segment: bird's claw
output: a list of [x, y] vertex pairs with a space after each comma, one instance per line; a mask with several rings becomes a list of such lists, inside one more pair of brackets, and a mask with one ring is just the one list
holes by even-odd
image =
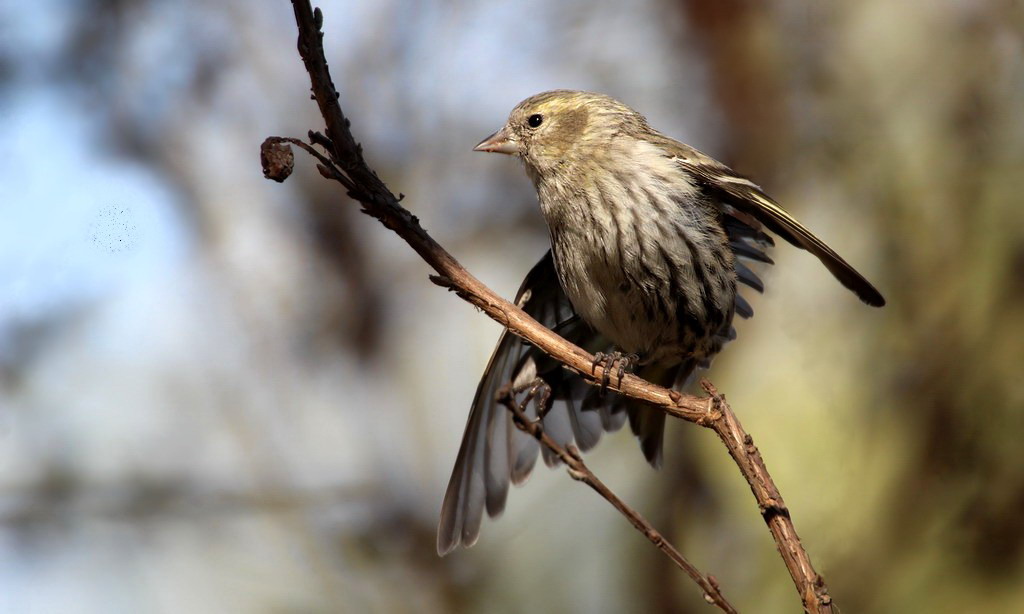
[[[499, 402], [516, 404], [519, 410], [525, 415], [529, 405], [532, 401], [537, 409], [536, 418], [531, 421], [539, 424], [544, 418], [551, 407], [552, 396], [553, 392], [551, 387], [542, 377], [537, 377], [528, 382], [515, 385], [510, 382], [500, 389], [495, 398]], [[517, 400], [517, 396], [525, 392], [521, 400]]]
[[632, 371], [639, 361], [639, 356], [633, 353], [627, 354], [623, 354], [617, 350], [610, 353], [596, 352], [592, 366], [591, 374], [595, 372], [598, 365], [602, 365], [601, 390], [602, 394], [606, 392], [610, 383], [612, 370], [615, 370], [618, 380], [617, 386], [621, 386], [622, 381], [625, 374]]
[[537, 409], [537, 420], [542, 421], [546, 415], [551, 406], [552, 387], [546, 381], [537, 376], [530, 386], [526, 401], [533, 400]]

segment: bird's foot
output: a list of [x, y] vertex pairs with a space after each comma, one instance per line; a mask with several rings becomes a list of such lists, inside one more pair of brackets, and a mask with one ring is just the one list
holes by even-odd
[[[514, 404], [522, 414], [526, 417], [529, 404], [533, 402], [536, 409], [536, 417], [530, 420], [535, 423], [541, 422], [551, 407], [552, 395], [552, 388], [542, 377], [536, 377], [532, 380], [515, 386], [510, 382], [501, 388], [496, 395], [496, 400], [501, 403]], [[518, 401], [516, 398], [525, 393]]]
[[614, 351], [607, 354], [603, 352], [596, 353], [592, 365], [592, 369], [591, 373], [594, 374], [598, 365], [602, 365], [601, 389], [602, 395], [606, 392], [611, 380], [611, 375], [613, 371], [617, 374], [618, 381], [617, 385], [621, 386], [622, 380], [625, 374], [632, 371], [639, 362], [639, 357], [636, 353], [624, 354], [618, 351]]
[[529, 387], [524, 404], [533, 399], [537, 412], [537, 421], [543, 420], [551, 406], [552, 389], [550, 385], [540, 377], [536, 377]]

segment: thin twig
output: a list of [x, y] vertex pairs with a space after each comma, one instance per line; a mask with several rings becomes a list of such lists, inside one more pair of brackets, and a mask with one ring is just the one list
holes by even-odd
[[[533, 420], [524, 413], [524, 407], [532, 398], [528, 396], [522, 403], [516, 403], [510, 384], [498, 391], [497, 399], [512, 412], [516, 426], [536, 439], [555, 454], [567, 467], [567, 471], [572, 478], [589, 486], [612, 505], [617, 510], [639, 531], [692, 579], [703, 591], [705, 600], [725, 612], [736, 613], [735, 609], [721, 593], [717, 581], [713, 576], [703, 574], [694, 566], [639, 513], [623, 501], [596, 476], [584, 462], [578, 449], [572, 444], [563, 448], [543, 430], [541, 419]], [[538, 408], [538, 415], [544, 415], [544, 409]]]
[[763, 518], [771, 531], [779, 552], [800, 594], [805, 610], [809, 612], [832, 612], [832, 601], [822, 576], [815, 571], [794, 527], [789, 511], [764, 462], [752, 438], [743, 428], [735, 414], [726, 402], [724, 395], [720, 394], [710, 381], [702, 379], [700, 383], [711, 399], [709, 428], [715, 431], [746, 478], [756, 499]]
[[[320, 9], [313, 10], [308, 0], [292, 0], [299, 32], [298, 48], [310, 78], [315, 99], [326, 123], [326, 136], [314, 141], [329, 150], [332, 164], [325, 175], [342, 183], [351, 197], [362, 205], [363, 210], [403, 238], [437, 274], [430, 279], [483, 310], [487, 315], [592, 383], [600, 383], [604, 374], [603, 365], [593, 368], [593, 356], [549, 330], [516, 306], [500, 297], [468, 272], [422, 228], [417, 218], [399, 204], [399, 200], [364, 162], [361, 147], [351, 134], [349, 123], [338, 102], [338, 95], [330, 76], [322, 45]], [[757, 449], [722, 395], [706, 383], [709, 399], [687, 395], [655, 385], [628, 373], [624, 378], [612, 377], [608, 388], [628, 397], [643, 401], [673, 416], [714, 430], [725, 445], [749, 485], [801, 598], [805, 612], [832, 613], [831, 599], [824, 581], [814, 569], [797, 535], [788, 511]]]

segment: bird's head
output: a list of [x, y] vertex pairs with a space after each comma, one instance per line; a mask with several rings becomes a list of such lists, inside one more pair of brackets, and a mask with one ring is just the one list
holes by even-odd
[[502, 128], [479, 143], [473, 150], [508, 154], [521, 157], [531, 175], [554, 172], [559, 168], [570, 168], [583, 159], [594, 159], [606, 151], [616, 136], [636, 134], [648, 127], [644, 118], [625, 105], [605, 95], [582, 91], [555, 90], [535, 95], [519, 103], [511, 112], [507, 122]]

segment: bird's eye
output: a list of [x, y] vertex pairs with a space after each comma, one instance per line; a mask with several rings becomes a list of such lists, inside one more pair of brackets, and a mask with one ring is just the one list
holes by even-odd
[[528, 125], [533, 128], [539, 127], [543, 121], [543, 116], [539, 114], [532, 114], [528, 119]]

